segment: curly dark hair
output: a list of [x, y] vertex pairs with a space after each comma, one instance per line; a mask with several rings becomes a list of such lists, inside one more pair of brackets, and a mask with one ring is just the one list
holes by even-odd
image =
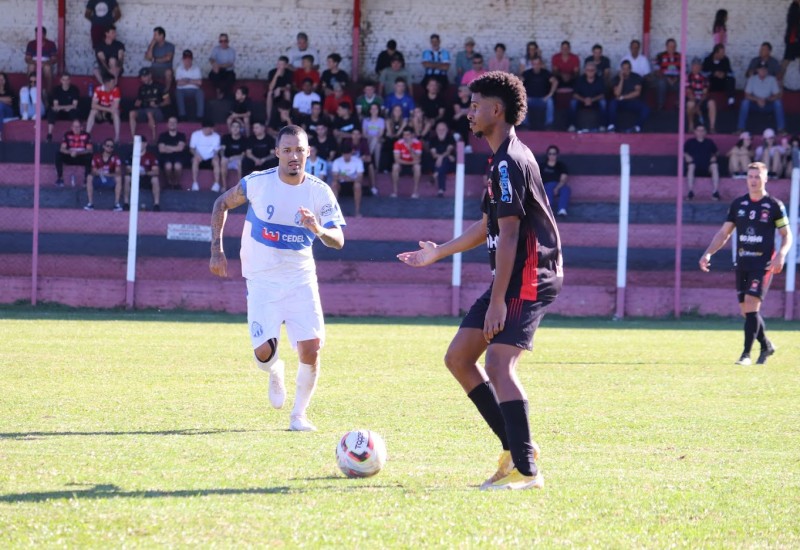
[[492, 71], [483, 74], [470, 83], [469, 88], [471, 92], [481, 94], [481, 96], [497, 98], [502, 102], [505, 108], [505, 121], [515, 126], [521, 124], [527, 113], [527, 95], [522, 81], [513, 74], [501, 71]]

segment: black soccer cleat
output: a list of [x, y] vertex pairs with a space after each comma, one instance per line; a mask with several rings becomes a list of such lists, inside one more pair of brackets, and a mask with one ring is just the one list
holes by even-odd
[[756, 362], [757, 365], [762, 365], [766, 364], [768, 358], [775, 353], [776, 349], [770, 341], [767, 347], [762, 349]]

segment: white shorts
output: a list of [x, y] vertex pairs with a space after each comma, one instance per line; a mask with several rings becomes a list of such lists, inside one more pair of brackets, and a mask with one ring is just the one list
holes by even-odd
[[241, 162], [241, 157], [233, 157], [235, 158], [231, 158], [227, 159], [227, 165], [226, 169], [229, 170], [238, 170]]
[[252, 346], [255, 349], [272, 338], [280, 339], [281, 324], [285, 322], [287, 334], [293, 350], [297, 348], [297, 341], [320, 339], [320, 348], [324, 344], [325, 332], [323, 316], [317, 282], [291, 287], [263, 281], [247, 279], [247, 299], [248, 321]]

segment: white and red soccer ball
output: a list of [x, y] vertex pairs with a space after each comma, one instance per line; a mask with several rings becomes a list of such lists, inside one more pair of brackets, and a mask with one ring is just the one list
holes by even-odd
[[353, 478], [374, 476], [383, 468], [387, 458], [386, 446], [382, 437], [374, 431], [366, 430], [355, 430], [345, 433], [336, 448], [336, 456], [337, 464], [342, 472], [347, 476]]

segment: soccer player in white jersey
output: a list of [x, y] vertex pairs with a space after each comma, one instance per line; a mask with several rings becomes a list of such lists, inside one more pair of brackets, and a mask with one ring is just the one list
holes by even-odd
[[299, 357], [295, 400], [290, 419], [290, 431], [312, 431], [316, 429], [307, 419], [306, 411], [316, 386], [320, 365], [320, 351], [324, 343], [325, 332], [312, 249], [313, 239], [318, 238], [328, 247], [340, 249], [344, 246], [344, 236], [341, 228], [346, 225], [338, 204], [329, 186], [304, 170], [309, 151], [308, 136], [300, 126], [288, 125], [278, 133], [276, 152], [279, 162], [278, 167], [250, 174], [216, 200], [212, 212], [212, 236], [210, 269], [216, 276], [227, 277], [227, 262], [223, 249], [223, 229], [228, 211], [249, 202], [241, 242], [242, 275], [246, 278], [248, 321], [257, 366], [270, 374], [269, 395], [272, 406], [280, 409], [285, 401], [284, 364], [277, 355], [281, 324], [285, 322], [288, 336]]

